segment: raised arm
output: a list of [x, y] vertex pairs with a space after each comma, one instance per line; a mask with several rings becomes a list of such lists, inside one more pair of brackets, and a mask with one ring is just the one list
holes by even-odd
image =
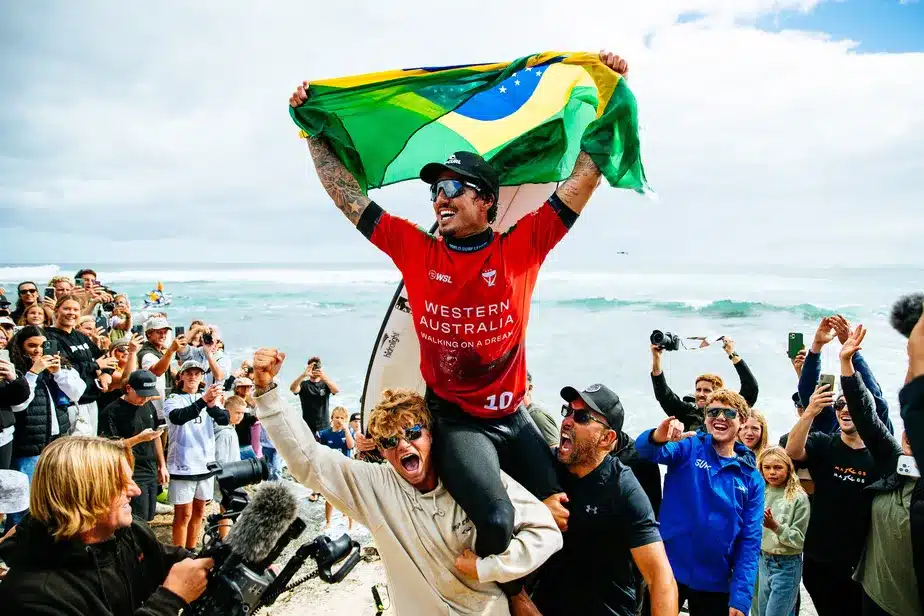
[[254, 370], [255, 398], [258, 416], [270, 438], [286, 462], [291, 473], [300, 483], [319, 492], [338, 509], [371, 529], [382, 523], [382, 518], [375, 511], [375, 491], [385, 480], [384, 473], [393, 471], [382, 467], [348, 458], [339, 451], [318, 444], [297, 410], [289, 404], [288, 399], [274, 381], [284, 360], [284, 355], [273, 349], [259, 349], [254, 358]]
[[[601, 180], [601, 174], [600, 170], [587, 153], [581, 150], [576, 160], [572, 173], [569, 178], [558, 187], [556, 195], [566, 206], [577, 214], [581, 213], [593, 193], [599, 185]], [[628, 63], [619, 56], [608, 52], [600, 52], [600, 60], [612, 70], [625, 77], [628, 72]]]
[[655, 345], [651, 345], [652, 359], [652, 368], [651, 375], [653, 388], [656, 399], [664, 412], [669, 417], [676, 417], [681, 421], [686, 430], [697, 430], [704, 425], [704, 418], [701, 411], [695, 406], [685, 402], [670, 389], [661, 367], [661, 356], [664, 351]]
[[855, 357], [866, 334], [865, 328], [860, 324], [843, 344], [840, 354], [842, 388], [848, 408], [858, 433], [872, 456], [875, 463], [883, 472], [893, 469], [898, 458], [902, 453], [901, 445], [896, 441], [889, 428], [881, 419], [876, 412], [873, 398], [868, 390], [861, 373], [856, 367]]
[[735, 350], [735, 341], [731, 338], [726, 336], [723, 341], [723, 349], [727, 354], [735, 369], [739, 377], [741, 383], [740, 394], [745, 400], [749, 406], [753, 407], [756, 403], [759, 391], [756, 379], [744, 360], [739, 356]]
[[[864, 357], [860, 352], [854, 352], [852, 359], [853, 365], [875, 403], [875, 411], [879, 418], [886, 427], [890, 434], [894, 434], [894, 428], [890, 419], [888, 406], [880, 386]], [[841, 345], [845, 345], [854, 332], [851, 328], [849, 321], [840, 314], [832, 318], [832, 323]]]
[[806, 445], [813, 421], [822, 410], [833, 405], [835, 395], [828, 384], [817, 386], [806, 408], [790, 432], [786, 448], [787, 453], [793, 461], [804, 462], [807, 458]]

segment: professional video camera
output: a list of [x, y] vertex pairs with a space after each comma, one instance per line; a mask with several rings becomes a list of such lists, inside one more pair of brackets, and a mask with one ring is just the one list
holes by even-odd
[[[299, 547], [278, 575], [269, 569], [291, 541], [301, 535], [307, 525], [297, 516], [298, 502], [292, 490], [282, 482], [270, 482], [259, 486], [251, 502], [243, 486], [259, 483], [268, 477], [268, 469], [264, 460], [247, 460], [225, 464], [211, 463], [208, 468], [218, 483], [225, 513], [208, 515], [204, 547], [199, 556], [213, 558], [215, 562], [206, 591], [191, 607], [189, 613], [195, 616], [248, 616], [273, 603], [282, 593], [318, 576], [328, 583], [338, 583], [350, 572], [360, 559], [359, 545], [346, 534], [334, 541], [323, 535]], [[316, 571], [290, 583], [309, 558], [315, 559]], [[222, 541], [217, 534], [221, 520], [236, 520], [226, 540]], [[332, 572], [331, 567], [343, 561], [337, 572]]]
[[654, 345], [663, 350], [670, 351], [677, 351], [680, 347], [680, 337], [669, 332], [663, 332], [659, 330], [654, 330], [650, 337], [651, 344]]

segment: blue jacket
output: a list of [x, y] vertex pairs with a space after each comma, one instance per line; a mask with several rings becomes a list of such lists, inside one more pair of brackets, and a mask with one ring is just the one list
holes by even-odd
[[[880, 386], [860, 352], [853, 355], [853, 366], [874, 398], [877, 416], [894, 436], [894, 427], [889, 417], [888, 406]], [[821, 355], [808, 350], [806, 356], [798, 386], [798, 391], [803, 407], [807, 407], [820, 378], [821, 372]], [[832, 434], [839, 431], [839, 426], [832, 406], [828, 406], [813, 421], [811, 430]]]
[[650, 441], [652, 429], [639, 435], [635, 444], [637, 452], [645, 459], [667, 466], [660, 516], [661, 534], [676, 581], [695, 590], [730, 593], [729, 606], [749, 614], [757, 575], [764, 510], [764, 481], [757, 468], [754, 454], [740, 442], [735, 444], [736, 458], [723, 458], [716, 453], [712, 443], [712, 436], [703, 432], [677, 442], [658, 445]]

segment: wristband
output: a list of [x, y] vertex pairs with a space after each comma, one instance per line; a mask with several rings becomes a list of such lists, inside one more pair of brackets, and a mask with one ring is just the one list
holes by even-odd
[[733, 360], [740, 357], [738, 353], [736, 352], [734, 352], [730, 354], [729, 353], [728, 358], [731, 360]]

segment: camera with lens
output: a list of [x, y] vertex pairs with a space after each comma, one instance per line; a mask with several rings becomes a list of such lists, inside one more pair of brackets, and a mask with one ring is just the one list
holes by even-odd
[[668, 351], [677, 351], [680, 347], [680, 339], [678, 335], [667, 332], [663, 332], [659, 330], [654, 330], [650, 337], [651, 344], [656, 346], [660, 349]]
[[201, 340], [202, 344], [206, 345], [210, 345], [214, 343], [214, 339], [213, 337], [212, 330], [208, 330], [203, 332], [201, 336]]
[[102, 309], [104, 312], [111, 313], [115, 310], [115, 303], [113, 302], [107, 302], [102, 305]]
[[[295, 496], [281, 484], [274, 482], [267, 483], [259, 489], [252, 504], [244, 486], [260, 483], [268, 478], [268, 468], [265, 461], [251, 459], [226, 464], [210, 463], [207, 468], [217, 482], [225, 512], [208, 515], [203, 550], [198, 557], [215, 559], [205, 592], [184, 612], [196, 616], [248, 616], [274, 603], [280, 595], [315, 577], [332, 584], [339, 582], [353, 569], [360, 559], [360, 545], [346, 534], [334, 541], [323, 534], [299, 547], [277, 575], [270, 567], [292, 541], [300, 536], [308, 525], [296, 515], [297, 508]], [[225, 541], [218, 534], [221, 521], [239, 519]], [[316, 570], [292, 582], [293, 577], [298, 573], [309, 558], [315, 560]], [[279, 514], [288, 507], [292, 517]], [[342, 563], [336, 571], [331, 570], [338, 563]]]

